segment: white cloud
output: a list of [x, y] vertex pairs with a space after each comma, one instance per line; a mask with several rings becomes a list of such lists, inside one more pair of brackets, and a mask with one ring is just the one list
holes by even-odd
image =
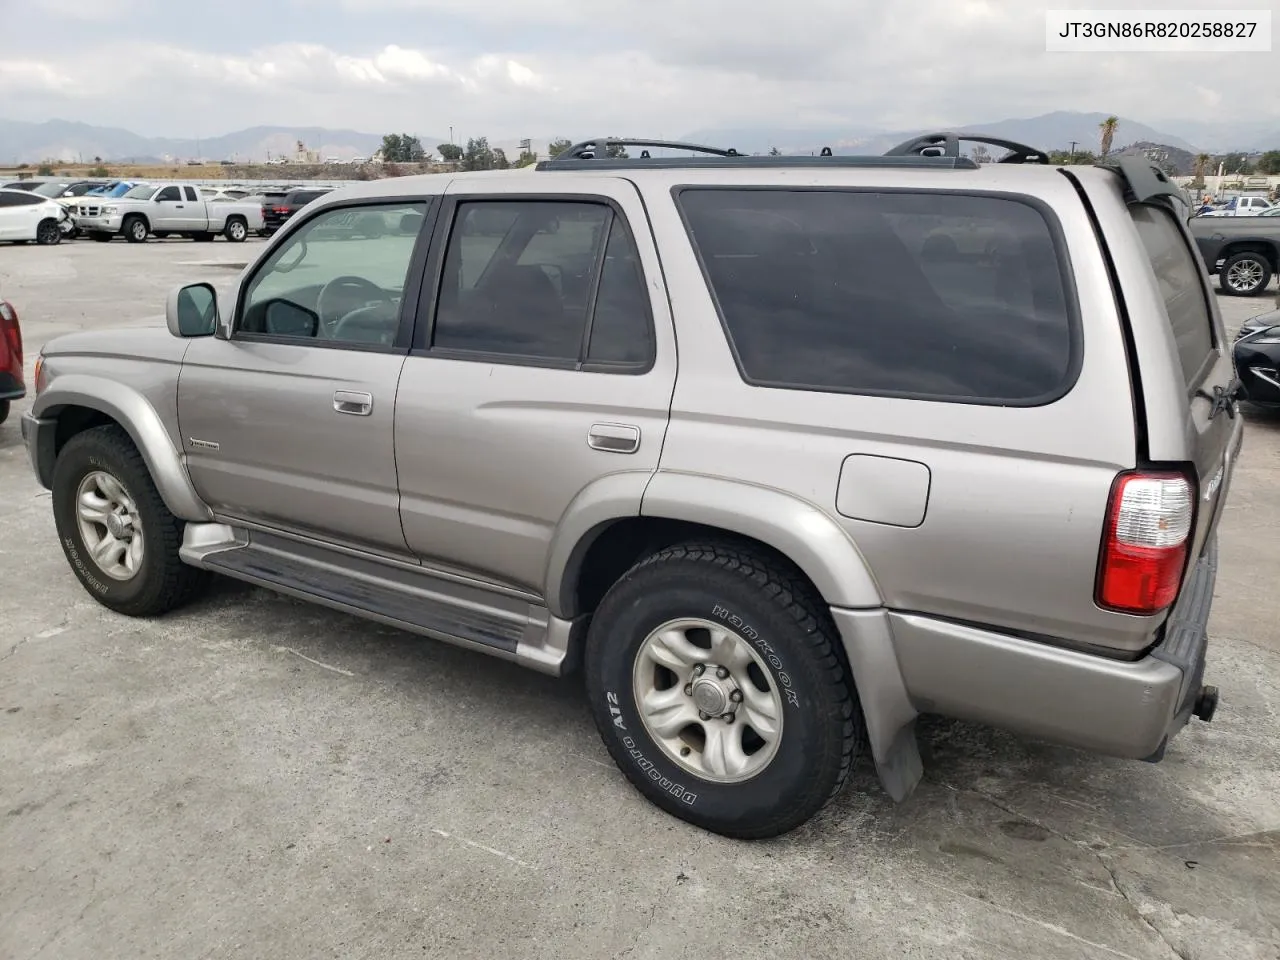
[[[442, 132], [449, 126], [495, 138], [554, 132], [585, 136], [604, 131], [673, 136], [706, 126], [904, 128], [977, 122], [1063, 110], [1108, 111], [1138, 120], [1273, 120], [1280, 132], [1280, 88], [1259, 78], [1280, 75], [1280, 50], [1270, 54], [1081, 55], [1044, 52], [1044, 8], [1018, 0], [919, 0], [874, 4], [866, 0], [532, 0], [292, 0], [280, 9], [303, 15], [309, 41], [244, 49], [243, 34], [201, 35], [193, 44], [225, 50], [189, 49], [175, 8], [173, 35], [157, 45], [104, 16], [94, 30], [94, 44], [57, 44], [37, 60], [0, 61], [0, 113], [16, 119], [83, 118], [158, 133], [183, 133], [193, 115], [205, 131], [281, 123]], [[1096, 0], [1058, 0], [1055, 6], [1096, 6]], [[1162, 0], [1165, 6], [1197, 5], [1197, 0]], [[192, 0], [167, 0], [170, 7], [194, 6]], [[149, 0], [112, 0], [138, 7]]]

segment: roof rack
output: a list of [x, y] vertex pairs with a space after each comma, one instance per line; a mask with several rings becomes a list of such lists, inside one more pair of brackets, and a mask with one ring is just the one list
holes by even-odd
[[1005, 163], [1033, 163], [1046, 164], [1050, 162], [1047, 152], [1013, 141], [981, 134], [954, 132], [938, 132], [919, 136], [897, 145], [885, 153], [885, 157], [904, 156], [960, 157], [960, 141], [979, 143], [1000, 147], [1011, 152], [996, 162]]
[[[947, 156], [907, 155], [834, 155], [830, 147], [823, 147], [819, 156], [763, 156], [745, 155], [732, 148], [723, 148], [673, 141], [604, 137], [575, 144], [551, 159], [539, 162], [534, 169], [542, 171], [593, 169], [634, 169], [720, 167], [793, 167], [800, 166], [919, 167], [953, 169], [977, 169], [978, 165], [970, 158], [959, 156], [957, 152]], [[639, 157], [608, 158], [608, 148], [614, 146], [643, 148]], [[655, 148], [684, 151], [700, 154], [694, 157], [652, 157], [648, 148]]]

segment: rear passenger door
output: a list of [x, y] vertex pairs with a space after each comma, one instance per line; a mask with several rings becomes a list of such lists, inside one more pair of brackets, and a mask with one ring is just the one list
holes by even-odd
[[469, 193], [476, 181], [456, 181], [446, 192], [420, 303], [413, 348], [404, 368], [397, 399], [395, 428], [403, 529], [409, 546], [424, 562], [455, 568], [503, 585], [543, 592], [549, 549], [561, 519], [570, 511], [608, 502], [613, 512], [638, 514], [644, 486], [657, 467], [667, 422], [677, 362], [666, 295], [643, 207], [633, 185], [623, 180], [548, 173], [533, 192], [522, 183], [484, 182], [484, 193]]

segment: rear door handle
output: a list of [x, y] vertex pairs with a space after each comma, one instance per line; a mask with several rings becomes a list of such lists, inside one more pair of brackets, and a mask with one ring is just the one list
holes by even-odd
[[627, 454], [635, 453], [639, 449], [641, 434], [640, 428], [634, 425], [613, 423], [597, 423], [592, 425], [588, 433], [588, 446], [599, 451]]
[[360, 416], [368, 416], [372, 413], [373, 399], [370, 393], [339, 390], [333, 394], [333, 406], [335, 411], [339, 413]]

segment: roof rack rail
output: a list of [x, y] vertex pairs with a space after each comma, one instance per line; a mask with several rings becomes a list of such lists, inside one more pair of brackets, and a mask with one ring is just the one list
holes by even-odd
[[[941, 168], [946, 169], [978, 169], [978, 163], [954, 153], [949, 156], [903, 155], [834, 155], [830, 146], [824, 146], [819, 155], [768, 156], [746, 155], [734, 149], [673, 141], [606, 137], [576, 143], [553, 158], [537, 163], [535, 169], [541, 171], [596, 169], [624, 170], [629, 169], [733, 167], [786, 167], [809, 166]], [[609, 158], [608, 147], [643, 147], [639, 157]], [[687, 151], [701, 156], [652, 157], [648, 148]]]
[[[697, 144], [672, 141], [607, 137], [581, 142], [573, 145], [547, 162], [608, 158], [608, 148], [612, 146], [673, 149], [723, 157], [742, 156], [739, 152], [732, 148], [727, 149]], [[651, 159], [648, 149], [644, 149], [639, 159]]]
[[1050, 162], [1047, 152], [1013, 141], [977, 133], [949, 132], [938, 132], [919, 136], [899, 144], [887, 151], [884, 156], [925, 156], [957, 158], [961, 156], [959, 146], [961, 141], [980, 143], [999, 147], [1011, 152], [996, 162], [1007, 163], [1033, 163], [1046, 164]]

